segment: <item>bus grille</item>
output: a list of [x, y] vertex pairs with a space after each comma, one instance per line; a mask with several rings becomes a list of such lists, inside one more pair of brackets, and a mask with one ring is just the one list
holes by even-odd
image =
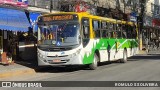
[[53, 48], [40, 48], [41, 50], [46, 51], [65, 51], [73, 49], [69, 47], [63, 48], [65, 47], [57, 47]]
[[49, 48], [48, 51], [64, 51], [71, 50], [73, 48]]
[[67, 57], [69, 55], [66, 55], [62, 56], [46, 56], [51, 58], [60, 57]]

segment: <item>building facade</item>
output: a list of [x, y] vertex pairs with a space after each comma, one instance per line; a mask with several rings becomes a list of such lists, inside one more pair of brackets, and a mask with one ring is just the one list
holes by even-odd
[[152, 43], [147, 43], [151, 45], [152, 44], [159, 46], [160, 40], [160, 1], [158, 0], [146, 0], [145, 7], [144, 21], [143, 26], [144, 26], [143, 29], [142, 33], [143, 35], [143, 44], [146, 44], [146, 39], [147, 39]]
[[58, 11], [59, 6], [58, 8], [59, 2], [61, 0], [28, 0], [28, 10], [30, 11], [37, 12], [48, 13], [52, 11], [52, 12], [57, 11]]

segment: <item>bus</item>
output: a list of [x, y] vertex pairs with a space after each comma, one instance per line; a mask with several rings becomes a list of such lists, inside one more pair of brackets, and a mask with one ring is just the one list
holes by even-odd
[[115, 61], [118, 60], [123, 63], [127, 62], [127, 58], [132, 56], [136, 54], [138, 51], [138, 29], [136, 24], [135, 23], [126, 21], [113, 19], [105, 17], [103, 17], [92, 15], [86, 12], [77, 13], [75, 12], [57, 12], [59, 13], [55, 13], [43, 15], [38, 17], [38, 22], [37, 20], [38, 28], [38, 40], [37, 47], [38, 65], [41, 66], [58, 66], [79, 65], [88, 65], [89, 68], [93, 70], [97, 68], [99, 62]]

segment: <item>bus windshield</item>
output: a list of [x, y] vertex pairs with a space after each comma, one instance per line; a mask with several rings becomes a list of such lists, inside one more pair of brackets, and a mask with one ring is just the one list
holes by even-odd
[[40, 32], [39, 33], [39, 37], [40, 37], [38, 41], [38, 45], [41, 46], [46, 46], [50, 45], [59, 46], [71, 46], [78, 45], [80, 44], [80, 40], [79, 38], [80, 34], [79, 29], [79, 24], [77, 23], [68, 23], [70, 22], [64, 23], [65, 22], [61, 23], [63, 22], [59, 23], [53, 23], [49, 25], [44, 25], [46, 26], [40, 25], [39, 28]]

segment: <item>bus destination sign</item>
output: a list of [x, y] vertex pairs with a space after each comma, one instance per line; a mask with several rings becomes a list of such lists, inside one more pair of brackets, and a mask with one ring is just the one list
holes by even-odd
[[58, 21], [69, 20], [73, 20], [77, 19], [77, 15], [50, 15], [52, 16], [48, 16], [42, 17], [42, 21], [47, 22], [54, 21]]

